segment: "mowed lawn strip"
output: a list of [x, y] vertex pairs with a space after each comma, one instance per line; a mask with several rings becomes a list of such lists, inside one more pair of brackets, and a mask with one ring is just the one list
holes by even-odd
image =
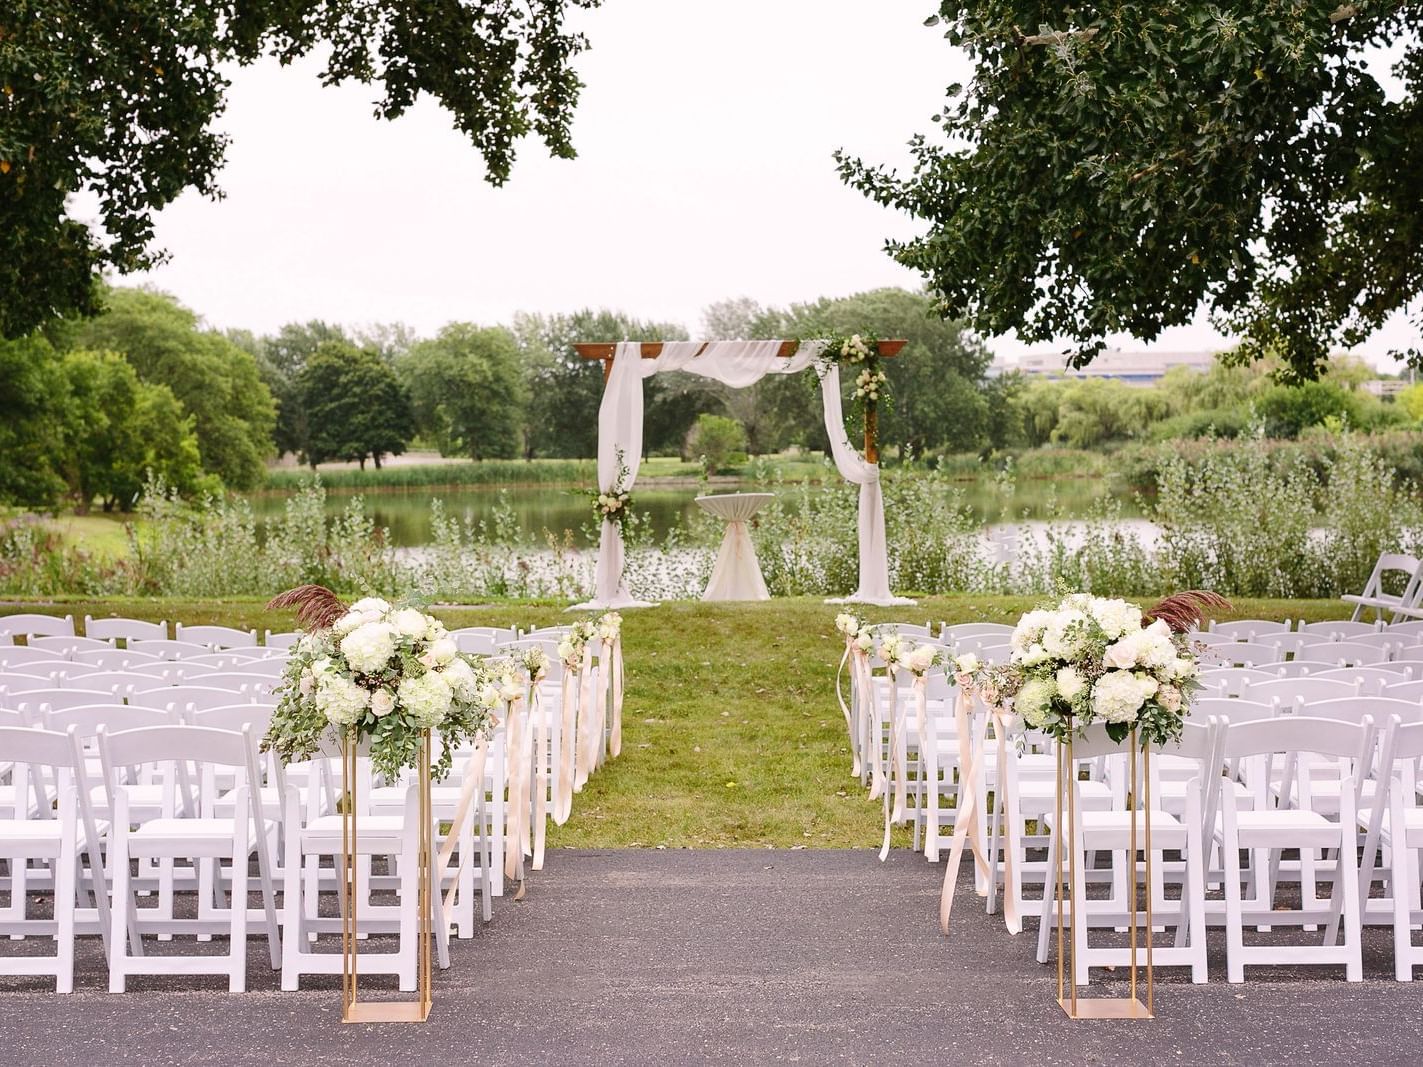
[[[850, 773], [849, 749], [834, 687], [842, 646], [832, 624], [838, 608], [809, 598], [726, 605], [681, 602], [624, 612], [624, 651], [627, 673], [622, 755], [595, 774], [575, 800], [572, 818], [564, 827], [550, 827], [552, 847], [877, 847], [882, 829], [880, 804], [870, 802]], [[283, 630], [294, 625], [290, 612], [266, 612], [261, 602], [161, 599], [77, 600], [0, 600], [0, 613], [24, 611], [97, 616], [110, 615]], [[1013, 621], [1038, 600], [1021, 597], [953, 596], [924, 598], [914, 608], [862, 609], [872, 621]], [[485, 606], [431, 609], [449, 625], [548, 625], [570, 621], [562, 605], [512, 602]], [[1348, 616], [1339, 601], [1236, 600], [1230, 618], [1323, 620]], [[899, 829], [895, 843], [908, 844], [908, 829]]]

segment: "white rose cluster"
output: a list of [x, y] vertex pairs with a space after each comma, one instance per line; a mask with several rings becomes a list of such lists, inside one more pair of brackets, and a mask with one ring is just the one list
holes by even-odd
[[841, 357], [852, 363], [860, 363], [867, 359], [870, 351], [869, 346], [860, 334], [856, 333], [841, 343], [840, 350]]
[[887, 381], [887, 374], [881, 370], [873, 371], [868, 368], [860, 372], [855, 381], [855, 396], [873, 401], [878, 401], [880, 391]]

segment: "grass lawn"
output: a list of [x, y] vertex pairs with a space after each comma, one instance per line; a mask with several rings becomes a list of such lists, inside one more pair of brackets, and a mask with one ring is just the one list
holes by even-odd
[[[682, 602], [624, 613], [624, 646], [627, 674], [622, 756], [597, 773], [575, 800], [573, 816], [565, 826], [550, 830], [553, 847], [877, 847], [881, 831], [881, 811], [852, 780], [844, 721], [835, 699], [834, 678], [842, 648], [832, 626], [836, 608], [808, 597], [732, 606]], [[117, 600], [0, 601], [0, 613], [16, 611], [108, 615], [287, 629], [292, 625], [290, 613], [266, 612], [258, 601]], [[1034, 599], [966, 595], [925, 598], [914, 608], [866, 610], [872, 621], [1013, 621]], [[434, 610], [448, 625], [549, 624], [569, 619], [559, 604], [510, 603]], [[1329, 619], [1346, 615], [1340, 601], [1237, 600], [1231, 617]], [[897, 840], [907, 844], [907, 828]]]

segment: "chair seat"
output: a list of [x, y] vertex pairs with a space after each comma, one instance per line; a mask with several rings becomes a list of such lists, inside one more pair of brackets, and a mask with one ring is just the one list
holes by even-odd
[[[129, 854], [156, 857], [229, 856], [236, 827], [235, 820], [218, 818], [157, 818], [144, 823], [129, 835]], [[255, 825], [248, 820], [248, 852], [255, 850], [258, 839]], [[264, 820], [268, 831], [276, 824], [270, 820]]]
[[[130, 816], [140, 815], [145, 812], [154, 811], [161, 811], [164, 803], [164, 786], [155, 784], [136, 784], [124, 786], [128, 799]], [[91, 803], [96, 811], [108, 812], [109, 806], [107, 791], [102, 787], [97, 787], [90, 790]]]
[[[385, 854], [399, 851], [404, 833], [404, 820], [402, 816], [358, 815], [356, 821], [358, 853]], [[313, 818], [301, 831], [302, 850], [309, 852], [338, 852], [342, 849], [343, 816], [335, 814]]]
[[[1076, 816], [1086, 848], [1127, 848], [1130, 844], [1133, 815], [1136, 823], [1136, 844], [1138, 848], [1145, 848], [1147, 811], [1132, 812], [1120, 809], [1102, 810], [1089, 810], [1084, 807]], [[1149, 813], [1153, 849], [1181, 847], [1185, 840], [1185, 828], [1178, 817], [1162, 809], [1154, 808]], [[1044, 813], [1041, 820], [1050, 827], [1057, 815], [1054, 811]]]
[[[1423, 808], [1405, 808], [1404, 813], [1405, 845], [1409, 847], [1423, 847]], [[1392, 847], [1394, 834], [1391, 824], [1391, 811], [1385, 810], [1382, 814], [1380, 825], [1381, 842]], [[1362, 809], [1357, 812], [1360, 828], [1366, 828], [1371, 818], [1372, 812], [1368, 809]]]
[[[1295, 846], [1324, 848], [1338, 846], [1342, 833], [1340, 826], [1314, 811], [1269, 809], [1260, 811], [1238, 811], [1236, 818], [1239, 843], [1241, 847], [1288, 847]], [[1222, 840], [1223, 814], [1216, 819], [1215, 837]]]

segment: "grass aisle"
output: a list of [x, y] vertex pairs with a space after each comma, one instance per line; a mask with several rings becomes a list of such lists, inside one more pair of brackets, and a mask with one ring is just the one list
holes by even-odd
[[[844, 722], [834, 695], [834, 676], [842, 648], [832, 626], [836, 608], [811, 599], [784, 599], [756, 605], [669, 604], [624, 614], [624, 646], [627, 674], [622, 756], [597, 773], [575, 800], [571, 821], [549, 833], [551, 847], [878, 847], [881, 811], [852, 780]], [[266, 611], [256, 601], [79, 601], [0, 602], [0, 610], [105, 615], [287, 629], [291, 615]], [[1013, 621], [1036, 602], [1032, 598], [959, 596], [924, 598], [915, 609], [868, 609], [872, 620]], [[569, 621], [561, 605], [509, 604], [433, 611], [449, 625], [534, 625]], [[1237, 600], [1233, 617], [1326, 619], [1344, 616], [1340, 602]], [[896, 841], [908, 844], [907, 828]]]

